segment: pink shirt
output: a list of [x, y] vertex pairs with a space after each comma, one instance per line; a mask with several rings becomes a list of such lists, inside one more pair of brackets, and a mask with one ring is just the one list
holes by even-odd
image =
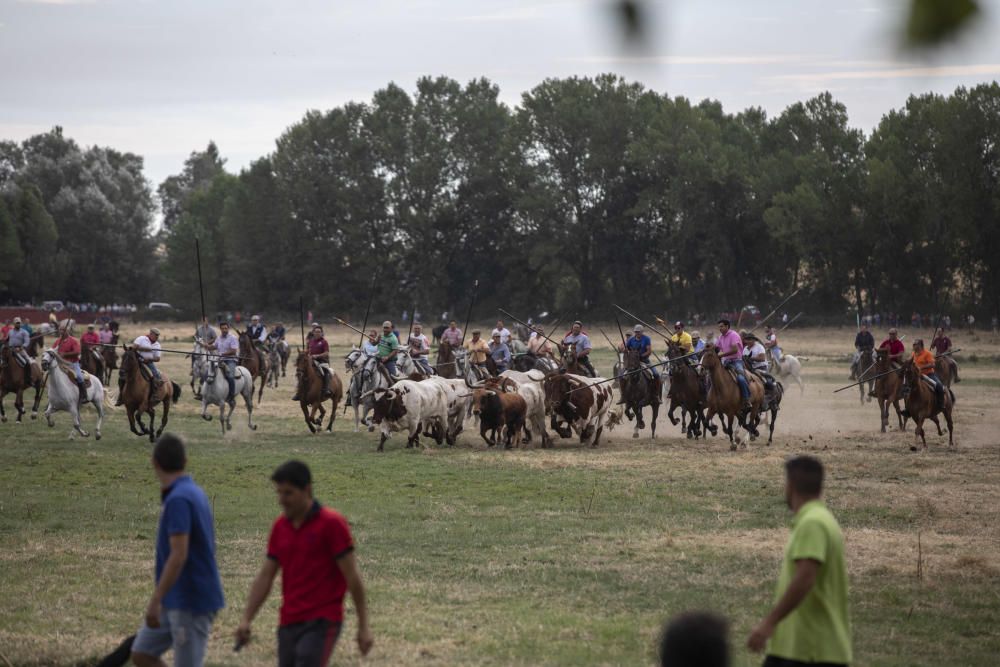
[[[721, 350], [721, 358], [724, 360], [735, 360], [742, 359], [743, 355], [743, 346], [741, 336], [735, 331], [731, 329], [724, 334], [719, 336], [716, 341], [716, 346]], [[730, 354], [726, 353], [735, 343], [736, 351]]]

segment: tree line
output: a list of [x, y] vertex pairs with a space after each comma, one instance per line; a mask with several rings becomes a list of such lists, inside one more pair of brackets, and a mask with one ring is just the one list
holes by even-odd
[[[941, 95], [912, 96], [903, 108], [888, 112], [869, 136], [849, 125], [846, 108], [828, 93], [792, 105], [771, 119], [759, 107], [727, 114], [718, 102], [671, 97], [613, 75], [546, 80], [523, 95], [516, 109], [501, 103], [497, 86], [483, 78], [463, 85], [449, 78], [421, 78], [413, 95], [391, 83], [367, 101], [309, 113], [278, 137], [275, 149], [235, 175], [227, 172], [215, 144], [191, 154], [182, 171], [157, 187], [163, 225], [155, 237], [150, 230], [153, 197], [141, 176], [141, 158], [101, 148], [81, 150], [57, 131], [0, 149], [0, 255], [16, 257], [40, 284], [0, 271], [0, 288], [16, 296], [32, 284], [73, 297], [164, 298], [194, 314], [199, 308], [194, 238], [199, 238], [208, 310], [297, 311], [300, 296], [315, 312], [348, 315], [362, 313], [374, 280], [374, 311], [464, 312], [478, 279], [478, 311], [502, 305], [525, 313], [554, 312], [608, 316], [612, 302], [668, 313], [733, 311], [750, 302], [766, 308], [798, 288], [806, 311], [854, 318], [854, 312], [1000, 312], [1000, 87], [996, 82]], [[38, 218], [55, 242], [37, 243], [24, 221]]]

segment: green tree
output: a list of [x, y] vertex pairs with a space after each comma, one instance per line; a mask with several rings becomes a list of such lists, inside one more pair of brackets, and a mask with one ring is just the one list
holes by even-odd
[[18, 273], [22, 270], [23, 258], [15, 222], [2, 198], [0, 198], [0, 293], [9, 293], [17, 278]]

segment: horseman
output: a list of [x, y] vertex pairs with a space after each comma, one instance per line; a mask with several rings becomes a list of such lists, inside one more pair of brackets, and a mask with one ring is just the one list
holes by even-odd
[[741, 337], [744, 347], [744, 363], [751, 371], [760, 377], [765, 388], [765, 406], [761, 409], [766, 411], [769, 400], [774, 388], [774, 380], [768, 371], [768, 365], [765, 346], [756, 336], [749, 332], [742, 332]]
[[90, 349], [90, 353], [97, 358], [98, 363], [103, 363], [103, 358], [101, 355], [101, 340], [99, 335], [96, 330], [96, 325], [92, 323], [87, 325], [87, 330], [81, 337], [81, 348], [85, 343]]
[[370, 356], [377, 356], [379, 337], [377, 330], [373, 328], [369, 330], [367, 337], [363, 340], [361, 348], [365, 355]]
[[207, 322], [207, 318], [203, 318], [202, 322], [196, 329], [195, 337], [203, 341], [203, 345], [207, 343], [212, 343], [217, 339], [217, 334], [214, 328]]
[[[940, 357], [948, 352], [952, 349], [952, 341], [945, 333], [943, 328], [939, 327], [936, 332], [931, 344], [931, 349], [936, 355]], [[955, 383], [960, 382], [957, 363], [952, 354], [947, 356], [942, 357], [946, 363], [950, 364], [952, 376]]]
[[422, 325], [418, 323], [414, 323], [412, 333], [407, 342], [408, 352], [411, 358], [420, 369], [424, 375], [432, 375], [433, 371], [429, 363], [428, 357], [430, 350], [430, 342], [426, 335], [422, 334]]
[[81, 406], [86, 400], [86, 388], [84, 379], [80, 365], [80, 354], [81, 350], [79, 341], [74, 337], [70, 335], [70, 330], [71, 324], [67, 321], [60, 330], [59, 337], [52, 348], [69, 366], [72, 369], [79, 392], [79, 398]]
[[746, 412], [752, 408], [749, 386], [745, 373], [743, 358], [743, 345], [740, 335], [732, 330], [729, 319], [720, 319], [717, 324], [720, 334], [715, 343], [719, 351], [723, 366], [735, 372], [743, 402], [743, 408]]
[[22, 367], [25, 377], [25, 385], [29, 385], [32, 383], [31, 360], [27, 352], [30, 342], [30, 336], [27, 330], [24, 328], [20, 317], [15, 317], [13, 321], [13, 327], [8, 331], [6, 339], [6, 344], [10, 349], [17, 364]]
[[491, 333], [491, 339], [497, 335], [500, 335], [500, 342], [505, 345], [509, 345], [511, 334], [511, 332], [506, 328], [502, 319], [498, 319], [495, 327]]
[[583, 332], [583, 327], [582, 322], [578, 320], [573, 323], [571, 330], [562, 340], [563, 346], [575, 345], [575, 349], [578, 363], [587, 369], [591, 377], [596, 377], [597, 375], [589, 359], [589, 355], [592, 349], [592, 344], [587, 334]]
[[285, 338], [286, 330], [282, 322], [279, 321], [275, 326], [268, 334], [268, 338], [274, 341], [283, 341]]
[[532, 332], [529, 337], [528, 344], [528, 353], [536, 357], [552, 357], [552, 347], [549, 341], [545, 336], [544, 329], [541, 325], [535, 325]]
[[267, 328], [261, 323], [259, 315], [254, 314], [251, 319], [251, 323], [246, 332], [255, 347], [260, 351], [264, 351], [267, 338]]
[[669, 341], [678, 346], [683, 350], [684, 354], [688, 354], [694, 351], [693, 348], [693, 340], [691, 335], [684, 330], [684, 324], [681, 320], [674, 323], [674, 334], [670, 337]]
[[231, 333], [228, 321], [221, 321], [219, 325], [220, 335], [213, 341], [199, 339], [199, 343], [206, 348], [215, 351], [219, 358], [219, 365], [227, 381], [228, 387], [227, 402], [232, 401], [235, 395], [235, 380], [236, 370], [239, 363], [239, 339]]
[[703, 352], [706, 347], [706, 343], [702, 340], [700, 336], [700, 332], [696, 331], [691, 331], [692, 347], [692, 351], [696, 353], [697, 357], [700, 358], [700, 354]]
[[651, 375], [654, 381], [658, 381], [660, 376], [656, 367], [650, 367], [650, 355], [652, 351], [652, 346], [651, 339], [644, 334], [644, 330], [642, 325], [634, 325], [633, 336], [629, 337], [625, 343], [619, 346], [620, 351], [633, 350], [638, 353], [640, 362], [648, 371]]
[[508, 345], [504, 343], [500, 332], [494, 331], [492, 334], [492, 340], [488, 347], [490, 355], [496, 365], [498, 374], [504, 372], [509, 368], [511, 361], [511, 354]]
[[481, 339], [479, 330], [473, 330], [471, 340], [464, 345], [468, 353], [468, 359], [469, 363], [475, 366], [484, 366], [487, 358], [491, 352], [489, 347], [485, 341]]
[[896, 328], [890, 328], [888, 334], [888, 338], [882, 342], [878, 349], [888, 349], [888, 359], [896, 367], [901, 366], [903, 362], [902, 358], [905, 352], [905, 347], [903, 343], [898, 337], [898, 332]]
[[399, 339], [393, 331], [392, 321], [383, 321], [382, 330], [382, 335], [378, 342], [377, 351], [377, 357], [389, 375], [390, 380], [394, 379], [396, 375], [396, 364], [395, 360], [397, 352], [400, 348]]
[[942, 408], [944, 401], [944, 386], [935, 371], [935, 359], [933, 354], [924, 347], [924, 343], [922, 339], [915, 339], [912, 345], [912, 362], [916, 368], [923, 377], [931, 382], [934, 390], [938, 409]]
[[114, 343], [114, 333], [111, 331], [109, 323], [105, 323], [98, 333], [99, 342], [102, 346], [113, 345]]
[[[318, 324], [314, 324], [311, 333], [307, 346], [308, 355], [322, 378], [322, 389], [321, 396], [325, 399], [331, 397], [330, 384], [331, 372], [329, 366], [329, 345], [325, 338], [322, 327]], [[297, 388], [292, 400], [298, 402], [301, 398]]]
[[137, 351], [142, 364], [147, 367], [153, 378], [153, 391], [157, 390], [163, 383], [163, 382], [156, 364], [160, 359], [160, 354], [161, 346], [159, 342], [160, 331], [156, 328], [150, 328], [148, 334], [139, 336], [133, 342], [133, 346]]
[[[875, 346], [874, 338], [868, 330], [868, 324], [862, 323], [856, 336], [854, 344], [855, 350], [851, 365], [851, 371], [850, 380], [856, 380], [858, 376], [859, 370], [858, 366], [863, 352], [873, 350]], [[890, 330], [890, 337], [892, 337], [894, 330]], [[903, 350], [902, 344], [899, 345]]]
[[451, 347], [456, 349], [462, 346], [463, 340], [463, 333], [462, 329], [458, 328], [455, 320], [450, 320], [448, 328], [441, 334], [440, 341], [443, 343], [447, 342]]
[[766, 330], [765, 338], [763, 345], [766, 350], [770, 350], [772, 358], [776, 364], [780, 363], [782, 356], [782, 352], [778, 341], [778, 337], [772, 325], [767, 325]]

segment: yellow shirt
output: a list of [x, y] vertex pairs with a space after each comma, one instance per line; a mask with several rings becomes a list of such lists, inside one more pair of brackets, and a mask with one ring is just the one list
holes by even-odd
[[691, 335], [685, 331], [681, 331], [680, 333], [676, 333], [670, 338], [670, 342], [677, 344], [683, 349], [685, 353], [689, 353], [693, 351], [693, 345]]
[[479, 339], [478, 341], [472, 340], [469, 341], [464, 345], [469, 354], [469, 359], [471, 363], [478, 364], [485, 363], [487, 358], [489, 355], [489, 348], [485, 340]]

